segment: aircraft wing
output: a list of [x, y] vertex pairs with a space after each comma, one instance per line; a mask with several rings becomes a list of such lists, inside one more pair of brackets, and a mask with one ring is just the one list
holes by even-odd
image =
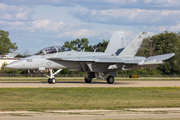
[[162, 64], [162, 61], [165, 60], [169, 59], [170, 58], [176, 54], [174, 53], [168, 53], [170, 54], [166, 54], [154, 56], [149, 57], [144, 60], [130, 60], [118, 59], [118, 57], [111, 57], [113, 56], [109, 57], [106, 56], [102, 57], [86, 57], [88, 56], [84, 57], [65, 57], [61, 58], [57, 57], [47, 58], [50, 60], [56, 60], [67, 61], [82, 62], [87, 62], [102, 63], [117, 64], [119, 63], [124, 64], [134, 64], [141, 65], [156, 64]]
[[102, 63], [115, 64], [116, 62], [116, 64], [120, 63], [125, 64], [136, 64], [141, 61], [139, 60], [126, 60], [118, 59], [115, 57], [102, 57], [98, 58], [88, 57], [89, 58], [85, 57], [78, 57], [80, 58], [74, 57], [66, 57], [60, 58], [57, 57], [53, 58], [47, 58], [50, 60], [56, 60], [67, 61], [82, 62], [87, 62]]
[[76, 61], [81, 62], [95, 62], [96, 60], [97, 59], [93, 59], [91, 56], [90, 58], [84, 57], [65, 57], [61, 58], [57, 57], [54, 57], [50, 58], [46, 58], [50, 60], [55, 60], [68, 61], [72, 61], [76, 62], [74, 61], [78, 62]]

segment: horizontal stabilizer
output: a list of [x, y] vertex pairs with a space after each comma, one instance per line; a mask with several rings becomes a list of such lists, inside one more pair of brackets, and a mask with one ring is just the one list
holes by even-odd
[[143, 61], [161, 61], [166, 60], [174, 56], [176, 54], [174, 53], [168, 53], [170, 54], [166, 54], [154, 56], [149, 57]]

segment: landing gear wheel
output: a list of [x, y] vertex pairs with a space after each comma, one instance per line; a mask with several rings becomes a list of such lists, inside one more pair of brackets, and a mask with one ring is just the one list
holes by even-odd
[[51, 82], [52, 80], [52, 84], [55, 84], [56, 83], [56, 79], [54, 78], [52, 78]]
[[48, 83], [51, 84], [51, 83], [54, 84], [56, 83], [56, 79], [54, 78], [56, 74], [58, 74], [62, 69], [57, 70], [54, 74], [51, 68], [50, 70], [49, 68], [50, 74], [49, 76], [45, 74], [43, 74], [49, 78], [48, 81]]
[[85, 78], [85, 82], [87, 83], [91, 83], [92, 79], [90, 78]]
[[48, 80], [48, 83], [52, 83], [52, 79], [50, 77]]
[[54, 78], [51, 79], [50, 77], [48, 80], [48, 83], [51, 84], [51, 83], [54, 84], [56, 83], [56, 79]]
[[114, 77], [112, 76], [108, 76], [107, 81], [108, 84], [113, 84], [114, 82]]

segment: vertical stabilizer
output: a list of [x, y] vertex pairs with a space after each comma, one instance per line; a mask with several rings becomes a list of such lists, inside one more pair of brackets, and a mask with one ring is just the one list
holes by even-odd
[[124, 32], [116, 31], [118, 32], [114, 32], [111, 38], [107, 47], [105, 51], [105, 53], [110, 54], [114, 54], [118, 55], [125, 46], [126, 48], [126, 39], [124, 35]]
[[118, 56], [121, 57], [134, 57], [137, 51], [140, 47], [141, 43], [142, 43], [143, 39], [148, 37], [148, 32], [140, 32], [128, 45]]

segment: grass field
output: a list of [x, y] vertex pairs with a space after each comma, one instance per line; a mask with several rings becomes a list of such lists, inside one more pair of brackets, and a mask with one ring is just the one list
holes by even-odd
[[0, 110], [39, 110], [72, 109], [111, 109], [132, 108], [143, 108], [166, 107], [180, 107], [180, 87], [157, 87], [147, 88], [143, 87], [141, 88], [0, 88]]
[[[180, 81], [180, 77], [144, 77], [136, 78], [120, 77], [115, 77], [115, 81]], [[49, 78], [45, 77], [0, 77], [0, 82], [7, 81], [40, 81], [47, 82], [47, 79]], [[84, 81], [84, 77], [56, 77], [56, 80], [59, 81]], [[99, 79], [93, 79], [93, 81], [102, 81]]]

